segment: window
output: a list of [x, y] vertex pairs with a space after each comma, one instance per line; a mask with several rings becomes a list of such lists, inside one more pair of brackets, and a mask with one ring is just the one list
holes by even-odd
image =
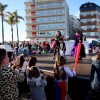
[[46, 8], [50, 8], [54, 6], [53, 4], [46, 4]]
[[94, 18], [92, 18], [91, 21], [92, 22], [96, 21], [96, 19]]
[[86, 35], [88, 34], [84, 32], [83, 31], [83, 35], [87, 36]]
[[44, 14], [51, 15], [53, 14], [53, 10], [44, 11], [47, 12]]
[[92, 23], [97, 20], [94, 18], [89, 19], [91, 18], [87, 19], [87, 22], [90, 22]]
[[91, 16], [92, 16], [97, 13], [95, 12], [97, 11], [92, 11], [90, 12]]
[[64, 9], [60, 9], [58, 10], [54, 10], [54, 14], [60, 14], [64, 13]]
[[43, 18], [40, 18], [36, 19], [36, 22], [45, 22], [45, 19]]
[[40, 5], [35, 6], [38, 8], [45, 8], [45, 4], [42, 4]]
[[82, 19], [81, 22], [83, 23], [87, 23], [87, 19]]
[[90, 36], [90, 31], [89, 33], [88, 31], [86, 36]]
[[96, 26], [95, 25], [91, 25], [91, 28], [92, 30], [95, 29]]
[[87, 5], [84, 5], [84, 7], [87, 7]]
[[60, 7], [64, 5], [64, 3], [55, 3], [55, 7]]
[[46, 22], [53, 22], [54, 20], [54, 18], [52, 17], [48, 18], [46, 18]]
[[50, 15], [54, 14], [54, 11], [52, 10], [46, 10], [44, 11], [37, 11], [36, 15], [40, 16], [45, 15]]
[[39, 16], [45, 15], [45, 11], [40, 11], [36, 12], [36, 15]]
[[81, 15], [83, 16], [87, 16], [87, 13], [86, 12], [82, 12]]
[[83, 31], [84, 30], [87, 30], [87, 26], [82, 26]]
[[47, 3], [49, 4], [39, 4], [35, 7], [40, 8], [49, 8], [56, 7], [60, 7], [64, 6], [64, 3], [49, 3], [51, 4]]
[[38, 26], [40, 30], [49, 29], [54, 29], [65, 28], [65, 25], [63, 24], [47, 24], [45, 25], [40, 25]]
[[60, 21], [62, 22], [63, 20], [64, 22], [64, 16], [59, 16], [57, 17], [50, 17], [38, 18], [37, 17], [36, 22], [42, 23], [45, 22], [55, 22], [58, 21], [56, 22]]
[[58, 16], [60, 17], [56, 17], [56, 21], [63, 21], [64, 19], [64, 17], [62, 16]]
[[90, 32], [90, 36], [96, 36], [96, 33], [94, 32]]
[[89, 6], [93, 6], [91, 3]]

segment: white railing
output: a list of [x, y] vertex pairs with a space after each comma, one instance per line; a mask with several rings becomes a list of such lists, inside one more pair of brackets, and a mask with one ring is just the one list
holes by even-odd
[[37, 37], [51, 37], [55, 35], [49, 35], [51, 34], [47, 35], [49, 34], [36, 34]]
[[28, 31], [27, 36], [28, 37], [30, 37], [28, 38], [32, 37], [32, 33], [29, 33]]

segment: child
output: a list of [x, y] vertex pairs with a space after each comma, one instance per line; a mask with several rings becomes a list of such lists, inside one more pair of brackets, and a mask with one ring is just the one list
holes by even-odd
[[28, 67], [26, 69], [27, 81], [28, 79], [29, 70], [33, 67], [35, 67], [37, 62], [37, 58], [34, 56], [30, 56], [29, 59]]
[[30, 90], [31, 100], [46, 100], [46, 98], [44, 88], [47, 84], [46, 79], [45, 81], [46, 77], [45, 75], [43, 79], [41, 79], [40, 75], [40, 71], [38, 67], [31, 67], [31, 69], [29, 71], [28, 78], [31, 80], [28, 80], [28, 85], [30, 86]]
[[[66, 65], [66, 59], [62, 56], [61, 55], [59, 60], [61, 61], [56, 61], [56, 64], [54, 66], [54, 73], [55, 77], [58, 76], [59, 76], [59, 79], [57, 80], [62, 81], [60, 80], [64, 81], [68, 81], [68, 76], [71, 77], [75, 76], [76, 74], [76, 72], [75, 71], [71, 72], [71, 71]], [[65, 73], [65, 77], [63, 76]]]
[[[68, 75], [69, 77], [72, 77], [76, 75], [76, 72], [75, 71], [71, 72], [71, 70], [66, 66], [66, 59], [63, 56], [60, 56], [60, 58], [58, 59], [59, 61], [56, 61], [56, 64], [54, 65], [54, 75], [57, 80], [57, 82], [56, 83], [58, 83], [56, 85], [58, 85], [59, 88], [60, 88], [60, 92], [59, 93], [60, 93], [60, 98], [61, 98], [60, 100], [67, 100], [67, 90], [68, 90], [67, 84], [68, 85]], [[56, 98], [58, 98], [57, 96]], [[60, 93], [61, 92], [61, 93]]]

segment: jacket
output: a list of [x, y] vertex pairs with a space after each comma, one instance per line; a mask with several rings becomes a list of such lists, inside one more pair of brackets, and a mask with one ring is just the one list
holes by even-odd
[[19, 100], [18, 96], [19, 94], [19, 92], [17, 82], [22, 82], [24, 79], [24, 74], [21, 70], [17, 70], [12, 68], [8, 66], [2, 66], [4, 67], [0, 67], [0, 100]]
[[91, 84], [91, 88], [96, 91], [100, 91], [100, 60], [95, 60], [93, 59], [91, 71], [91, 75], [90, 80]]
[[44, 100], [46, 98], [44, 88], [47, 84], [47, 82], [39, 77], [40, 78], [33, 78], [29, 80], [28, 79], [28, 84], [30, 87], [31, 100]]

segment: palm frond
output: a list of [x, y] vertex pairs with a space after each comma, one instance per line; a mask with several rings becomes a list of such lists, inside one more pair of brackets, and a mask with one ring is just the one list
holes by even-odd
[[7, 11], [8, 15], [8, 18], [7, 16], [6, 22], [11, 25], [14, 25], [16, 23], [15, 18], [15, 17], [12, 13], [8, 12]]
[[6, 9], [8, 5], [5, 4], [4, 6], [0, 1], [0, 12], [2, 12]]
[[9, 6], [7, 5], [3, 5], [3, 11]]
[[24, 20], [24, 18], [23, 17], [18, 15], [17, 10], [12, 13], [15, 17], [16, 22], [18, 23], [20, 19]]
[[20, 19], [24, 20], [25, 19], [21, 16], [17, 16], [18, 19]]
[[5, 12], [9, 15], [7, 16], [12, 16], [12, 13], [10, 12]]
[[12, 15], [17, 16], [17, 10], [12, 13], [14, 14]]

